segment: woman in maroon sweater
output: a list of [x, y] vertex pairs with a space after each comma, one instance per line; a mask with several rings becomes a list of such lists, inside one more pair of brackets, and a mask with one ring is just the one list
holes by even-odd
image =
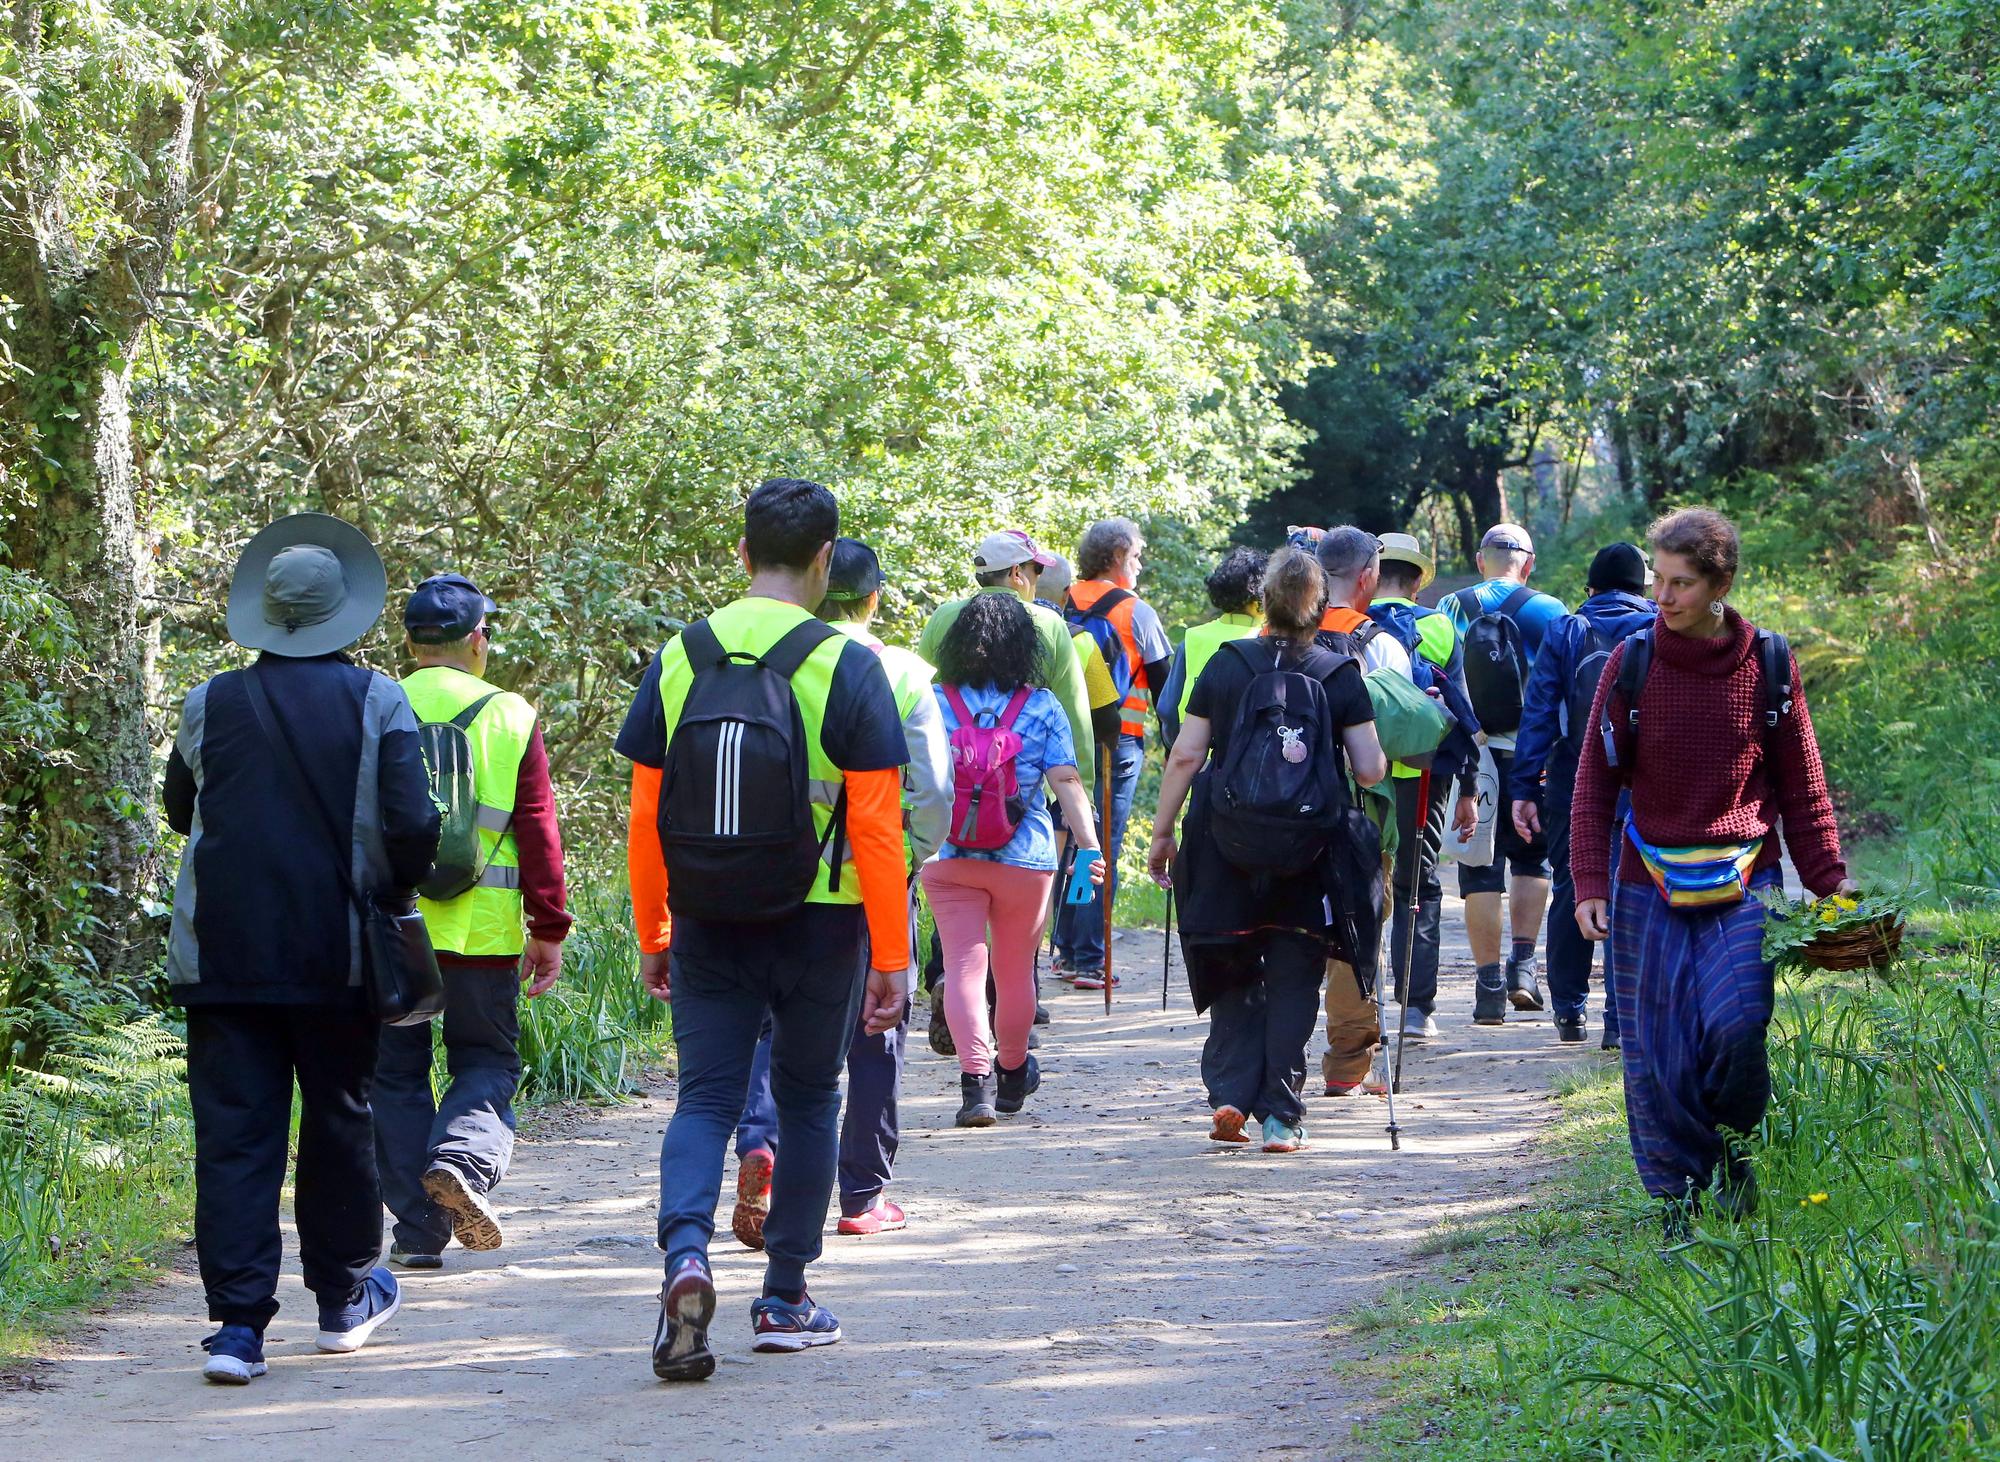
[[[1660, 615], [1654, 626], [1614, 650], [1599, 686], [1592, 722], [1605, 732], [1586, 739], [1575, 792], [1572, 857], [1579, 927], [1593, 941], [1611, 940], [1631, 1144], [1646, 1190], [1667, 1202], [1670, 1233], [1682, 1229], [1693, 1200], [1711, 1188], [1729, 1213], [1746, 1214], [1755, 1204], [1755, 1176], [1724, 1133], [1747, 1134], [1760, 1123], [1771, 1094], [1765, 1031], [1773, 1010], [1773, 973], [1760, 954], [1765, 910], [1754, 890], [1780, 882], [1779, 821], [1802, 880], [1815, 893], [1851, 892], [1819, 753], [1792, 659], [1784, 657], [1789, 699], [1767, 688], [1759, 631], [1725, 603], [1739, 566], [1739, 535], [1720, 513], [1690, 509], [1662, 518], [1651, 531]], [[1652, 659], [1633, 706], [1619, 683], [1624, 661], [1649, 646]], [[1630, 817], [1611, 844], [1620, 787], [1630, 787]]]

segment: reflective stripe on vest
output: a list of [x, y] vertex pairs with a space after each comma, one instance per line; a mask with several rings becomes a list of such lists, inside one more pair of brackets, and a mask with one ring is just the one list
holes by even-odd
[[1262, 629], [1262, 621], [1252, 614], [1223, 614], [1217, 619], [1192, 626], [1187, 630], [1183, 643], [1185, 663], [1179, 690], [1179, 702], [1171, 709], [1178, 718], [1203, 668], [1224, 643], [1234, 639], [1255, 637]]
[[[488, 702], [467, 728], [479, 805], [476, 816], [488, 863], [472, 889], [452, 900], [419, 900], [435, 949], [474, 958], [516, 956], [526, 947], [517, 845], [511, 830], [521, 765], [536, 726], [536, 713], [523, 698], [503, 691]], [[464, 671], [449, 667], [426, 667], [401, 682], [419, 720], [444, 722], [497, 688]]]
[[[1139, 600], [1134, 594], [1114, 606], [1104, 617], [1110, 621], [1118, 635], [1132, 673], [1131, 684], [1121, 705], [1121, 731], [1125, 736], [1142, 737], [1145, 729], [1144, 718], [1148, 709], [1146, 672], [1133, 629], [1133, 616]], [[1118, 587], [1102, 580], [1089, 580], [1072, 585], [1068, 595], [1079, 610], [1087, 611], [1105, 594]]]
[[[790, 681], [805, 730], [809, 800], [815, 831], [822, 846], [828, 846], [833, 800], [821, 800], [824, 790], [830, 787], [837, 798], [841, 774], [823, 749], [822, 728], [835, 670], [849, 640], [845, 635], [834, 635], [815, 648]], [[731, 602], [708, 616], [709, 627], [727, 651], [761, 655], [798, 624], [812, 618], [801, 607], [773, 599], [745, 597]], [[670, 746], [693, 676], [678, 637], [663, 649], [659, 684], [667, 742]], [[853, 906], [861, 902], [860, 884], [850, 856], [842, 861], [837, 890], [830, 888], [832, 869], [807, 894], [807, 902]]]

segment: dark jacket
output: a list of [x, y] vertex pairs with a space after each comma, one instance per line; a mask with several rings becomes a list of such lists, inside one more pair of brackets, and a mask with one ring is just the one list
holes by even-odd
[[359, 917], [340, 875], [343, 867], [357, 890], [407, 891], [429, 873], [439, 836], [439, 814], [430, 796], [411, 705], [397, 684], [338, 655], [296, 660], [264, 654], [257, 663], [260, 679], [302, 771], [344, 838], [332, 840], [309, 792], [292, 777], [259, 728], [241, 670], [221, 674], [189, 693], [167, 769], [163, 798], [169, 825], [187, 836], [176, 886], [167, 968], [173, 998], [183, 1004], [358, 1004], [361, 999]]
[[1563, 722], [1577, 668], [1588, 655], [1594, 634], [1603, 634], [1614, 646], [1655, 622], [1658, 608], [1650, 601], [1625, 591], [1608, 591], [1589, 596], [1576, 612], [1554, 622], [1546, 633], [1529, 678], [1510, 777], [1515, 796], [1526, 799], [1546, 771], [1547, 785], [1541, 797], [1546, 806], [1569, 807], [1586, 727], [1564, 727]]

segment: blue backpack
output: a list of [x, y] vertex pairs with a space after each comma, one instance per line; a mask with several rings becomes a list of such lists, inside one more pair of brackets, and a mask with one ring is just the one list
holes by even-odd
[[1438, 612], [1400, 604], [1378, 603], [1370, 606], [1367, 611], [1368, 617], [1392, 636], [1408, 652], [1412, 667], [1412, 679], [1418, 688], [1426, 692], [1441, 688], [1439, 675], [1434, 665], [1421, 653], [1423, 643], [1418, 621]]
[[1108, 668], [1121, 705], [1129, 694], [1135, 680], [1135, 670], [1125, 650], [1124, 641], [1109, 616], [1118, 605], [1136, 596], [1131, 591], [1114, 587], [1099, 596], [1087, 610], [1079, 608], [1069, 596], [1065, 596], [1063, 616], [1072, 633], [1079, 630], [1087, 631], [1096, 643]]

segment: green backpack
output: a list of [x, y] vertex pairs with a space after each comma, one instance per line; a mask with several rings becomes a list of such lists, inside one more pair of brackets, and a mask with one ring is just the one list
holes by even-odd
[[479, 804], [468, 728], [497, 691], [480, 697], [446, 722], [419, 721], [419, 741], [429, 777], [431, 795], [440, 812], [440, 838], [432, 872], [418, 887], [418, 893], [437, 902], [456, 898], [473, 888], [486, 868], [486, 852], [479, 825]]
[[1384, 753], [1390, 760], [1417, 767], [1427, 767], [1452, 724], [1441, 704], [1415, 685], [1407, 674], [1386, 666], [1366, 673], [1364, 679], [1376, 716], [1376, 732]]

